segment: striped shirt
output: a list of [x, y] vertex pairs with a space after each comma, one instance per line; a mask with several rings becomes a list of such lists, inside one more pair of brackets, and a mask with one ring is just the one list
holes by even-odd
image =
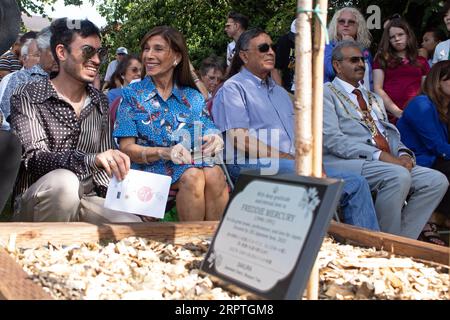
[[9, 73], [20, 70], [22, 68], [22, 64], [20, 62], [18, 58], [13, 52], [9, 51], [8, 51], [0, 57], [0, 70], [3, 70], [11, 72]]
[[96, 193], [101, 196], [105, 197], [109, 179], [106, 172], [95, 165], [95, 158], [97, 154], [113, 148], [107, 98], [104, 94], [90, 86], [86, 86], [88, 95], [85, 105], [78, 118], [72, 106], [59, 97], [49, 79], [46, 79], [20, 86], [11, 96], [11, 127], [21, 141], [23, 148], [22, 162], [13, 195], [20, 195], [38, 179], [51, 171], [58, 169], [67, 169], [75, 173], [80, 181], [92, 176]]

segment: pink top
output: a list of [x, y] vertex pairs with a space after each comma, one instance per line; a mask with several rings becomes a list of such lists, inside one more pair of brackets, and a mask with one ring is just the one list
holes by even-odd
[[[426, 59], [420, 56], [417, 57], [417, 62], [420, 66], [413, 65], [409, 64], [408, 59], [401, 64], [394, 68], [387, 67], [384, 71], [384, 78], [383, 89], [398, 107], [403, 110], [406, 106], [407, 102], [418, 94], [420, 90], [422, 77], [427, 75], [430, 69], [429, 65]], [[373, 64], [373, 70], [378, 69], [382, 69], [378, 58], [376, 58]]]

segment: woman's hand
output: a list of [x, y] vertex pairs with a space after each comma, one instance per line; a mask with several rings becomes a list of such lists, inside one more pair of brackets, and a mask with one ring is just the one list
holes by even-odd
[[204, 136], [202, 140], [205, 142], [202, 146], [202, 150], [203, 156], [209, 157], [218, 154], [224, 147], [224, 143], [222, 137], [216, 134], [210, 134], [212, 135], [208, 135]]
[[192, 158], [190, 152], [181, 144], [177, 144], [170, 149], [170, 159], [173, 163], [178, 164], [191, 164], [192, 162]]

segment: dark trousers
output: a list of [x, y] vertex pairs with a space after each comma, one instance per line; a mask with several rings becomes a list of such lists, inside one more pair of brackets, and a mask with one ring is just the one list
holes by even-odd
[[[432, 168], [439, 171], [445, 175], [449, 181], [450, 183], [450, 160], [446, 160], [441, 158], [437, 158]], [[450, 186], [449, 188], [444, 196], [444, 197], [436, 210], [437, 211], [443, 214], [445, 214], [447, 218], [450, 218]]]
[[3, 210], [4, 206], [10, 195], [16, 179], [20, 164], [22, 150], [20, 142], [18, 138], [13, 134], [7, 131], [0, 131], [0, 214]]

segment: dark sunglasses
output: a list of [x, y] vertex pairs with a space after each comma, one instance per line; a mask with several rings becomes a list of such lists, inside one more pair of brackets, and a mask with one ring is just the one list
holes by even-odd
[[142, 70], [141, 69], [137, 67], [132, 67], [134, 68], [129, 68], [130, 71], [134, 73], [138, 73]]
[[264, 53], [268, 52], [271, 47], [274, 52], [276, 47], [274, 44], [263, 43], [265, 44], [261, 44], [257, 46], [258, 51], [262, 53]]
[[105, 61], [107, 56], [108, 52], [106, 48], [101, 47], [97, 49], [89, 45], [85, 45], [81, 47], [81, 49], [83, 57], [86, 62], [88, 61], [97, 54], [98, 54], [100, 61], [103, 62]]
[[365, 63], [365, 61], [364, 57], [360, 56], [352, 56], [354, 57], [349, 57], [338, 60], [338, 61], [347, 60], [351, 63], [354, 64], [361, 62]]

